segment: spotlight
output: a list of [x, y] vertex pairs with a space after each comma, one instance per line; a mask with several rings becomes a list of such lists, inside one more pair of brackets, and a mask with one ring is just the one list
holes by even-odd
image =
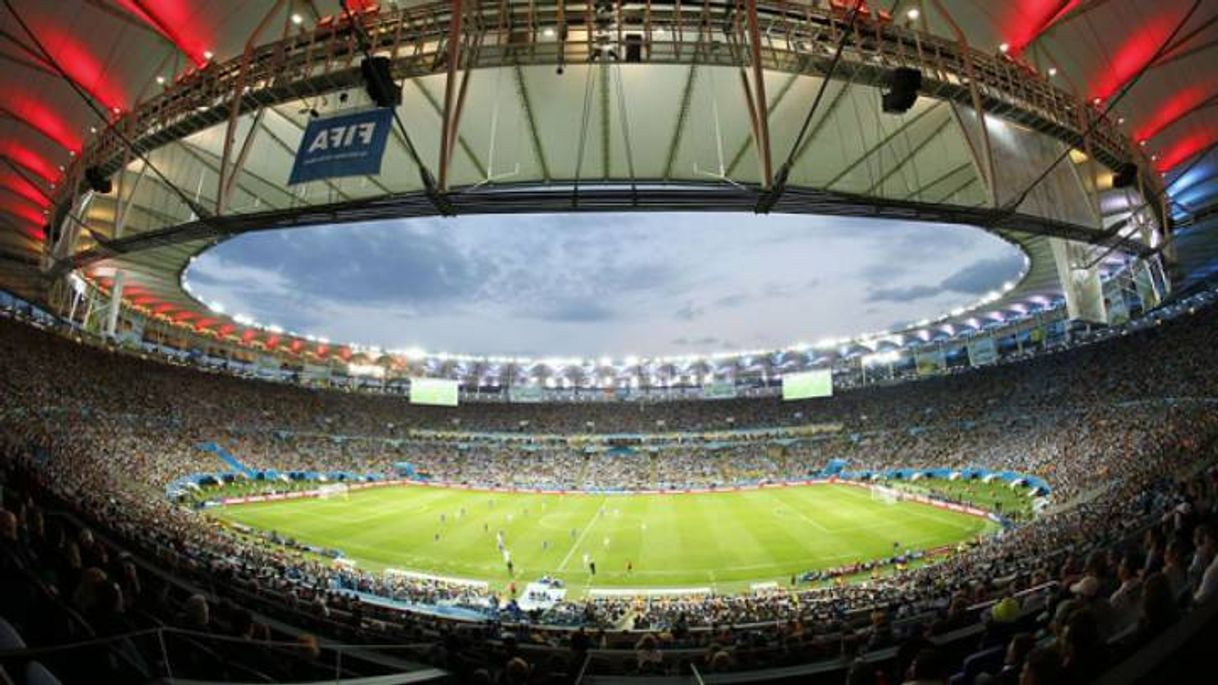
[[906, 13], [907, 18], [911, 21], [917, 20], [920, 16], [920, 11], [916, 8], [910, 8]]
[[901, 114], [907, 112], [916, 102], [922, 83], [922, 74], [920, 70], [907, 67], [900, 67], [889, 73], [887, 79], [888, 90], [882, 93], [882, 111], [891, 114]]
[[299, 26], [303, 23], [303, 17], [297, 13], [293, 13], [290, 17], [292, 24]]

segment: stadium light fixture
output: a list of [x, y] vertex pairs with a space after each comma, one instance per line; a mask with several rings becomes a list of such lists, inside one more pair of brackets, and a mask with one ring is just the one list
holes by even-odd
[[1058, 70], [1056, 67], [1050, 67], [1048, 70], [1048, 76], [1053, 77], [1057, 76]]
[[920, 17], [920, 13], [919, 9], [915, 7], [916, 8], [910, 8], [906, 13], [907, 18], [911, 21], [915, 21]]
[[303, 17], [298, 13], [293, 13], [291, 16], [291, 21], [293, 25], [300, 26], [303, 22]]
[[998, 47], [999, 51], [1004, 54], [1008, 53], [1010, 49], [1009, 43], [1003, 42]]

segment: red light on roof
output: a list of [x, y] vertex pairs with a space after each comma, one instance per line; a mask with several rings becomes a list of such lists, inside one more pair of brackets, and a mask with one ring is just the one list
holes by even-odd
[[41, 42], [63, 70], [73, 81], [108, 109], [125, 109], [128, 99], [114, 70], [102, 62], [100, 57], [91, 52], [91, 47], [77, 37], [67, 32], [61, 27], [52, 24], [35, 27]]
[[48, 161], [34, 152], [12, 140], [5, 140], [0, 145], [0, 154], [49, 183], [54, 181], [61, 175], [59, 170]]
[[1184, 162], [1218, 142], [1218, 135], [1213, 131], [1200, 131], [1175, 141], [1160, 153], [1155, 165], [1160, 172], [1165, 172]]
[[303, 348], [304, 344], [303, 340], [297, 339], [293, 339], [290, 344], [289, 348], [293, 353], [297, 353]]
[[0, 208], [9, 215], [28, 221], [36, 226], [40, 226], [44, 224], [46, 220], [41, 211], [32, 207], [28, 203], [17, 201], [3, 203]]
[[244, 343], [248, 343], [252, 341], [257, 334], [256, 330], [251, 328], [247, 328], [242, 332], [241, 337], [241, 341]]
[[32, 93], [25, 91], [0, 92], [0, 107], [12, 114], [15, 119], [26, 124], [50, 140], [70, 151], [79, 151], [82, 145], [80, 136], [72, 126], [68, 125], [62, 117], [50, 106], [35, 97]]
[[325, 344], [319, 344], [316, 348], [316, 355], [320, 357], [325, 357], [329, 353], [330, 347]]
[[275, 334], [271, 334], [265, 341], [265, 346], [269, 349], [273, 349], [277, 347], [281, 339], [281, 336]]
[[1175, 92], [1168, 98], [1160, 103], [1150, 118], [1144, 124], [1140, 125], [1134, 135], [1137, 140], [1146, 140], [1151, 138], [1184, 117], [1200, 108], [1206, 101], [1218, 95], [1215, 88], [1209, 87], [1205, 84], [1195, 84]]
[[1081, 0], [1008, 0], [1003, 18], [1003, 25], [1009, 33], [1006, 37], [1010, 54], [1018, 56], [1034, 41], [1042, 34], [1051, 28], [1078, 5]]
[[50, 201], [42, 191], [24, 178], [10, 171], [6, 173], [0, 173], [0, 188], [9, 192], [25, 200], [41, 209], [48, 209], [51, 205]]
[[1090, 96], [1106, 99], [1114, 94], [1138, 74], [1153, 57], [1163, 43], [1172, 32], [1180, 17], [1161, 12], [1149, 20], [1133, 28], [1132, 32], [1121, 44], [1114, 47], [1110, 53], [1110, 59], [1103, 63], [1103, 70], [1088, 80], [1092, 85]]
[[195, 16], [199, 9], [189, 0], [159, 0], [155, 2], [140, 2], [136, 0], [116, 0], [119, 5], [148, 25], [170, 41], [197, 66], [201, 67], [206, 63], [205, 46], [212, 42], [211, 37], [200, 34], [203, 24]]

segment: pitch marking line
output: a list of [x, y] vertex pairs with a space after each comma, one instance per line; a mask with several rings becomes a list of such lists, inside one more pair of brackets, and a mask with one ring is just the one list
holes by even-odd
[[801, 518], [818, 530], [829, 535], [833, 535], [833, 532], [802, 512], [790, 505], [780, 500], [782, 507], [789, 510], [797, 516]]
[[566, 555], [562, 560], [557, 568], [558, 573], [563, 571], [570, 559], [580, 546], [587, 535], [594, 526], [600, 515], [606, 501], [608, 497], [603, 497], [595, 510], [591, 519], [580, 534]]

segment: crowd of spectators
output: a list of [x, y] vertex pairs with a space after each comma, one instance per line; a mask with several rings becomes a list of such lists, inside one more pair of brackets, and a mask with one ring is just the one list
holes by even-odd
[[[929, 646], [934, 637], [978, 619], [973, 606], [997, 601], [989, 617], [1048, 614], [1043, 636], [994, 629], [985, 647], [1008, 646], [1014, 665], [1045, 674], [1033, 682], [1084, 682], [1110, 663], [1113, 651], [1147, 643], [1190, 607], [1210, 601], [1218, 591], [1217, 476], [1209, 469], [1218, 435], [1218, 370], [1208, 361], [1218, 339], [1218, 312], [1207, 310], [1144, 332], [1014, 365], [902, 385], [849, 392], [829, 400], [784, 404], [764, 399], [636, 405], [495, 405], [447, 410], [422, 409], [393, 398], [318, 391], [225, 378], [81, 347], [68, 340], [0, 320], [0, 470], [9, 474], [0, 515], [6, 582], [31, 573], [99, 633], [118, 634], [141, 626], [126, 611], [199, 629], [250, 633], [248, 618], [234, 610], [212, 617], [204, 598], [170, 606], [144, 595], [122, 555], [87, 531], [90, 524], [179, 577], [195, 579], [325, 618], [341, 614], [359, 630], [399, 638], [407, 631], [440, 641], [428, 658], [451, 667], [474, 648], [437, 619], [397, 613], [352, 598], [353, 588], [419, 605], [444, 605], [481, 611], [493, 626], [511, 625], [511, 638], [556, 647], [578, 639], [546, 625], [579, 625], [580, 644], [620, 645], [632, 629], [652, 635], [637, 646], [639, 671], [658, 672], [674, 667], [662, 655], [684, 649], [702, 650], [712, 671], [823, 655], [826, 635], [837, 635], [836, 655], [929, 639], [906, 665], [929, 672], [946, 667]], [[164, 498], [164, 484], [186, 473], [205, 470], [197, 444], [217, 440], [255, 468], [381, 471], [404, 459], [445, 481], [493, 484], [644, 487], [796, 478], [840, 457], [856, 468], [975, 466], [1038, 475], [1051, 482], [1063, 507], [962, 549], [941, 562], [856, 584], [676, 598], [577, 600], [531, 616], [489, 592], [437, 581], [382, 576], [336, 567], [313, 555], [224, 526]], [[533, 430], [653, 431], [661, 419], [668, 430], [691, 431], [832, 421], [840, 430], [792, 445], [681, 445], [622, 458], [546, 445], [513, 450], [486, 443], [410, 440], [409, 426], [518, 431], [526, 415]], [[42, 626], [32, 594], [4, 609], [30, 635], [63, 638], [56, 626]], [[66, 507], [89, 524], [73, 530], [45, 526], [45, 506]], [[524, 655], [509, 649], [504, 673]]]

